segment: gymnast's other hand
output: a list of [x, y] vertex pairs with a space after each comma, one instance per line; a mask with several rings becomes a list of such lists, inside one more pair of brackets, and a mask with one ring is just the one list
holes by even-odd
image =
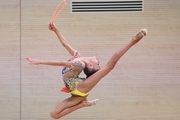
[[48, 26], [50, 30], [54, 31], [58, 30], [57, 29], [54, 23], [49, 23], [49, 25]]
[[40, 64], [40, 61], [38, 60], [27, 57], [26, 60], [28, 60], [31, 65], [36, 65]]

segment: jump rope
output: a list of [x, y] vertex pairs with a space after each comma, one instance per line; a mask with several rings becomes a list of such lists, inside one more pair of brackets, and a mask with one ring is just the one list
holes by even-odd
[[[66, 0], [62, 0], [56, 7], [53, 13], [52, 18], [51, 18], [50, 23], [53, 23], [56, 19], [58, 16], [65, 9], [66, 6]], [[60, 8], [60, 6], [63, 4], [63, 6]], [[58, 9], [60, 10], [58, 11]], [[60, 8], [60, 9], [59, 9]]]

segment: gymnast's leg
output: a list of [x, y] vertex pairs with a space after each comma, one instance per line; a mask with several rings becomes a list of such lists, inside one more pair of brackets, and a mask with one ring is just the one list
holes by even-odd
[[123, 47], [114, 53], [114, 54], [109, 60], [107, 64], [98, 71], [91, 76], [86, 79], [86, 80], [81, 82], [77, 85], [77, 89], [82, 92], [86, 93], [90, 91], [98, 82], [112, 70], [118, 61], [128, 50], [142, 39], [147, 33], [147, 29], [141, 29], [136, 35], [132, 37], [131, 41], [129, 42]]
[[54, 107], [50, 113], [51, 117], [55, 119], [58, 119], [74, 111], [83, 107], [87, 107], [90, 106], [95, 105], [98, 100], [97, 99], [90, 101], [87, 100], [87, 95], [86, 97], [74, 96], [72, 94], [72, 96], [66, 99], [59, 103]]

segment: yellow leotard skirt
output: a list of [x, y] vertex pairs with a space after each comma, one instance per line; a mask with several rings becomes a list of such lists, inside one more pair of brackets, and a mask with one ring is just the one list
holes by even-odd
[[69, 93], [71, 93], [72, 95], [83, 96], [81, 97], [86, 96], [90, 93], [84, 93], [78, 90], [77, 88], [77, 84], [81, 81], [85, 80], [86, 79], [78, 78], [71, 78], [65, 82], [67, 83], [67, 84], [70, 90], [69, 89]]
[[74, 90], [70, 93], [73, 95], [83, 96], [81, 97], [86, 96], [90, 93], [85, 93], [81, 92], [77, 89]]

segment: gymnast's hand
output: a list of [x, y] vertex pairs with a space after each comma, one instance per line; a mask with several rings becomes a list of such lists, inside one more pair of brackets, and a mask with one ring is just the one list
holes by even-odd
[[50, 30], [54, 31], [58, 30], [57, 29], [54, 23], [50, 23], [48, 26]]
[[27, 57], [26, 59], [28, 60], [31, 65], [36, 65], [40, 64], [40, 61], [38, 60]]

